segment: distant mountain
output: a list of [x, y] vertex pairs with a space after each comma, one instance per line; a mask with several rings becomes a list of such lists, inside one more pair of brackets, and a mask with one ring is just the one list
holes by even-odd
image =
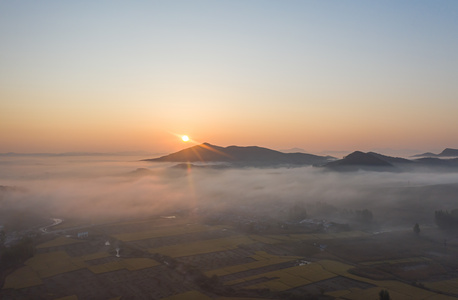
[[395, 158], [388, 157], [375, 153], [366, 153], [359, 151], [355, 151], [342, 159], [331, 162], [325, 165], [325, 167], [336, 170], [351, 171], [360, 169], [367, 170], [374, 170], [376, 169], [381, 170], [381, 168], [386, 169], [390, 169], [395, 166], [386, 160]]
[[447, 148], [443, 150], [438, 156], [445, 157], [458, 157], [458, 149]]
[[369, 152], [368, 154], [370, 154], [382, 160], [392, 164], [411, 164], [414, 162], [412, 161], [404, 158], [394, 157], [388, 156], [373, 152]]
[[414, 157], [436, 157], [437, 155], [437, 154], [430, 152], [425, 152], [427, 153], [418, 154], [411, 156]]
[[440, 171], [451, 171], [455, 172], [458, 168], [458, 158], [450, 159], [443, 159], [435, 157], [425, 157], [412, 160], [396, 157], [388, 156], [373, 152], [366, 153], [359, 151], [355, 151], [342, 159], [327, 163], [325, 167], [332, 170], [339, 171], [353, 171], [360, 170], [383, 171], [397, 172], [402, 171], [412, 171], [419, 168]]
[[446, 148], [441, 153], [437, 154], [436, 154], [429, 152], [421, 154], [414, 155], [411, 157], [458, 157], [458, 149]]
[[301, 153], [284, 153], [266, 148], [259, 147], [255, 146], [245, 147], [234, 146], [224, 147], [215, 146], [208, 143], [203, 143], [162, 157], [151, 159], [146, 159], [142, 161], [161, 162], [224, 162], [240, 166], [261, 166], [284, 165], [305, 165], [324, 164], [334, 159], [329, 156], [323, 156]]
[[280, 150], [280, 152], [287, 153], [307, 153], [307, 151], [301, 148], [292, 148], [288, 149], [284, 149]]

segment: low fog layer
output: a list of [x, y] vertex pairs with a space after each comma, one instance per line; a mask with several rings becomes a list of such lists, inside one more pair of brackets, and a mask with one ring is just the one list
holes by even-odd
[[[433, 225], [434, 210], [455, 208], [458, 191], [458, 173], [397, 173], [367, 172], [339, 173], [312, 167], [264, 169], [249, 168], [245, 169], [173, 168], [173, 164], [152, 163], [139, 161], [142, 157], [106, 157], [6, 157], [0, 159], [0, 226], [8, 217], [15, 216], [20, 219], [28, 214], [34, 214], [49, 218], [82, 218], [95, 223], [113, 220], [183, 212], [204, 213], [248, 212], [254, 215], [275, 217], [299, 202], [311, 207], [318, 202], [328, 204], [340, 209], [369, 209], [373, 211], [375, 220], [384, 225], [409, 224], [414, 221]], [[311, 217], [325, 217], [312, 210], [306, 209]], [[338, 218], [331, 214], [328, 218]]]

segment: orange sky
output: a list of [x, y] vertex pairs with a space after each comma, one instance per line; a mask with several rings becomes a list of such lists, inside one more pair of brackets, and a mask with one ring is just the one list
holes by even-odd
[[153, 152], [174, 151], [187, 146], [173, 134], [187, 134], [197, 142], [208, 142], [219, 145], [257, 145], [277, 149], [297, 147], [316, 153], [326, 150], [366, 150], [385, 148], [436, 151], [446, 147], [458, 148], [458, 100], [458, 79], [457, 1], [442, 1], [436, 7], [423, 2], [397, 4], [313, 2], [285, 3], [274, 1], [199, 2], [194, 5], [181, 1], [113, 4], [108, 7], [98, 4], [60, 3], [45, 1], [39, 4], [31, 2], [21, 5], [14, 2], [0, 4], [0, 142], [0, 152], [57, 152], [80, 151], [110, 152], [143, 150]]

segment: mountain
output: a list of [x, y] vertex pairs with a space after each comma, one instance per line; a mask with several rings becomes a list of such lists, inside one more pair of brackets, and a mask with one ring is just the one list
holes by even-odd
[[437, 154], [430, 152], [425, 152], [427, 153], [418, 154], [411, 156], [414, 157], [436, 157], [437, 155]]
[[206, 143], [194, 146], [171, 154], [157, 158], [143, 160], [143, 161], [160, 162], [224, 162], [240, 166], [261, 166], [284, 165], [302, 165], [325, 164], [335, 158], [328, 156], [323, 156], [301, 153], [285, 153], [257, 146], [242, 147], [236, 146], [222, 147]]
[[414, 162], [412, 161], [404, 158], [394, 157], [388, 156], [373, 152], [371, 152], [367, 153], [389, 163], [393, 164], [411, 164]]
[[436, 154], [429, 152], [421, 154], [414, 155], [411, 157], [458, 157], [458, 149], [446, 148], [441, 153], [437, 154]]
[[356, 171], [360, 170], [375, 171], [396, 171], [396, 169], [390, 161], [397, 162], [398, 158], [387, 156], [380, 154], [372, 152], [365, 153], [360, 151], [356, 151], [349, 154], [342, 159], [341, 159], [327, 163], [324, 167], [336, 171]]
[[279, 150], [280, 152], [287, 153], [307, 153], [307, 151], [301, 148], [292, 148], [288, 149], [285, 149]]
[[411, 171], [420, 169], [424, 169], [440, 171], [455, 171], [458, 167], [458, 158], [448, 159], [443, 159], [435, 157], [425, 157], [412, 160], [396, 157], [388, 156], [373, 152], [366, 153], [359, 151], [355, 151], [342, 159], [327, 163], [324, 167], [337, 171], [355, 171], [360, 170], [383, 171], [397, 172], [402, 171]]
[[447, 148], [443, 150], [438, 156], [445, 157], [458, 157], [458, 149]]
[[393, 165], [387, 161], [381, 158], [378, 154], [374, 153], [366, 153], [359, 151], [355, 151], [342, 159], [331, 162], [325, 165], [325, 167], [336, 170], [347, 171], [352, 171], [360, 169], [366, 170], [370, 170], [384, 168], [393, 168]]

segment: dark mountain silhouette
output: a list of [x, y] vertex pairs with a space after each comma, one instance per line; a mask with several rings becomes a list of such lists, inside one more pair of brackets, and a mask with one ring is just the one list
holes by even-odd
[[439, 156], [444, 157], [458, 157], [458, 149], [447, 148], [443, 150], [439, 155]]
[[338, 171], [353, 171], [360, 170], [383, 171], [397, 172], [402, 171], [411, 171], [417, 168], [426, 168], [430, 170], [445, 171], [443, 170], [455, 171], [458, 167], [458, 158], [450, 159], [443, 159], [435, 157], [425, 157], [413, 160], [396, 157], [392, 157], [373, 152], [366, 153], [359, 151], [355, 151], [342, 159], [331, 162], [325, 165], [327, 168]]
[[[360, 151], [356, 151], [344, 157], [343, 159], [331, 162], [325, 165], [328, 168], [341, 171], [352, 171], [360, 169], [365, 170], [375, 170], [390, 169], [394, 167], [391, 163], [384, 159], [385, 156], [374, 153], [365, 153]], [[393, 159], [388, 157], [386, 158]]]
[[438, 155], [431, 152], [427, 152], [425, 153], [419, 154], [411, 156], [412, 157], [435, 157]]
[[436, 154], [429, 152], [412, 156], [413, 157], [458, 157], [458, 149], [446, 148], [441, 153], [437, 154]]
[[301, 148], [292, 148], [288, 149], [285, 149], [279, 150], [280, 152], [287, 153], [307, 153], [307, 151]]
[[285, 153], [265, 148], [255, 146], [243, 147], [236, 146], [222, 147], [217, 146], [207, 143], [203, 143], [162, 157], [151, 159], [146, 159], [143, 161], [160, 162], [225, 162], [234, 165], [260, 166], [283, 165], [317, 165], [325, 164], [335, 158], [328, 156], [323, 156], [301, 153]]
[[392, 165], [399, 164], [410, 164], [415, 163], [412, 161], [404, 158], [394, 157], [388, 156], [373, 152], [371, 152], [367, 153], [389, 163], [394, 164]]

